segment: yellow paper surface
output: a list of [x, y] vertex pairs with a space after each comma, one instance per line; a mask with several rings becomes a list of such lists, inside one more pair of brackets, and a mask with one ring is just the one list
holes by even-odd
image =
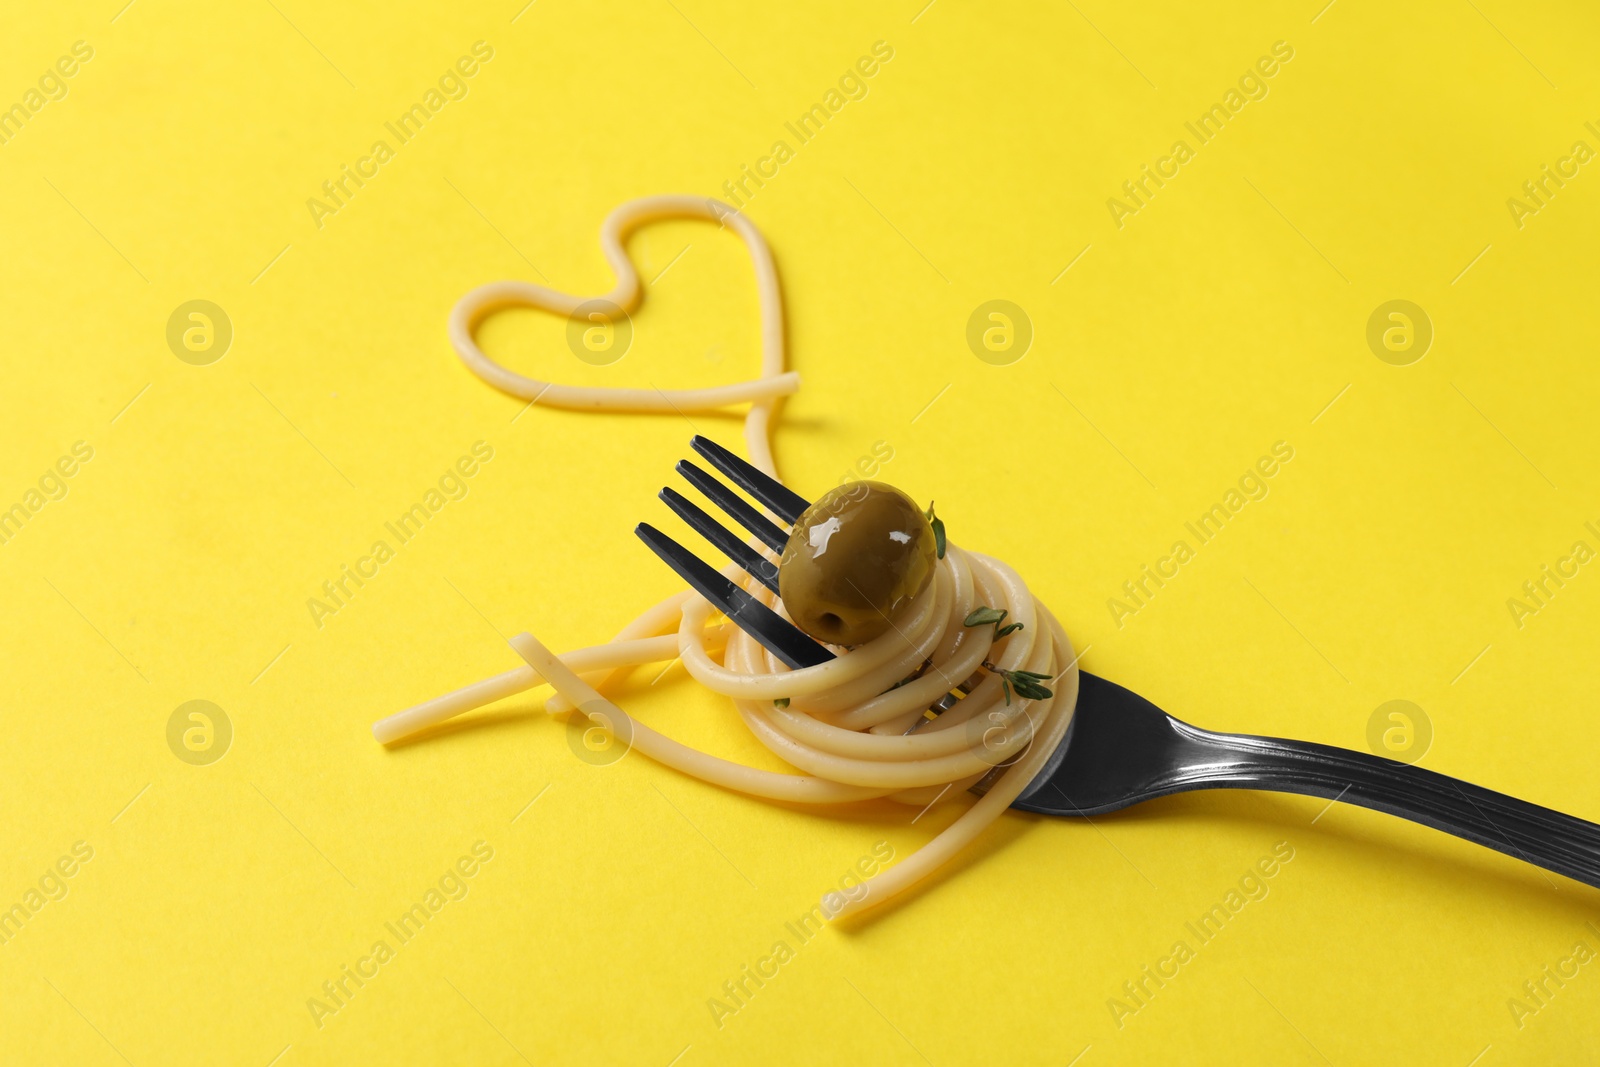
[[[677, 530], [654, 497], [694, 431], [740, 446], [737, 413], [633, 417], [530, 410], [467, 374], [445, 343], [446, 312], [470, 286], [509, 277], [595, 294], [612, 284], [594, 237], [615, 204], [648, 193], [736, 194], [776, 249], [801, 393], [786, 406], [776, 450], [790, 484], [814, 495], [885, 450], [877, 475], [937, 504], [954, 540], [1011, 562], [1066, 624], [1087, 665], [1198, 725], [1362, 748], [1432, 734], [1422, 765], [1580, 815], [1600, 816], [1593, 638], [1600, 621], [1595, 446], [1597, 15], [1581, 4], [1023, 5], [759, 6], [711, 3], [418, 5], [114, 1], [13, 11], [0, 44], [0, 186], [5, 353], [0, 505], [23, 507], [0, 548], [5, 743], [0, 748], [0, 907], [22, 906], [0, 946], [0, 1062], [97, 1064], [566, 1063], [1591, 1063], [1600, 1044], [1600, 900], [1593, 889], [1428, 830], [1341, 804], [1268, 794], [1191, 794], [1088, 822], [1010, 814], [946, 871], [870, 920], [805, 939], [787, 927], [876, 848], [907, 856], [960, 808], [801, 811], [725, 793], [631, 756], [601, 767], [527, 693], [415, 744], [383, 750], [367, 733], [373, 719], [518, 663], [504, 639], [526, 628], [558, 650], [599, 642], [678, 584], [630, 533], [640, 519]], [[648, 287], [627, 356], [606, 367], [577, 360], [556, 317], [507, 312], [484, 327], [483, 345], [514, 368], [567, 382], [669, 388], [738, 381], [756, 373], [757, 320], [745, 253], [712, 225], [648, 226], [628, 244]], [[617, 699], [673, 737], [771, 766], [733, 714], [674, 669], [641, 669]], [[977, 358], [968, 319], [993, 299], [1021, 308], [1032, 344]], [[197, 299], [221, 309], [233, 336], [220, 359], [202, 321], [173, 314]], [[1422, 309], [1432, 342], [1415, 362], [1419, 318], [1368, 320], [1395, 299]], [[421, 502], [430, 517], [404, 544], [385, 526]], [[1208, 541], [1187, 528], [1219, 503], [1229, 518]], [[1219, 904], [1227, 920], [1206, 940], [1190, 927]], [[389, 129], [417, 103], [426, 119], [403, 140]], [[390, 928], [416, 904], [428, 919], [406, 938]], [[347, 565], [370, 575], [328, 602]]]

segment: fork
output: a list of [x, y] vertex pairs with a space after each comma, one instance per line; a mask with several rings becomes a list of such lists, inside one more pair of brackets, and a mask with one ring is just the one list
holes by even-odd
[[[1010, 807], [1027, 812], [1086, 817], [1111, 812], [1161, 796], [1202, 789], [1255, 789], [1307, 795], [1371, 808], [1440, 830], [1600, 888], [1600, 825], [1410, 764], [1313, 742], [1207, 731], [1176, 719], [1130, 689], [1081, 671], [1079, 694], [1069, 729], [1050, 759]], [[829, 661], [836, 656], [693, 553], [648, 523], [639, 523], [634, 532], [685, 581], [779, 659], [795, 670]], [[690, 443], [694, 452], [783, 523], [793, 524], [811, 503], [715, 442], [697, 434]], [[667, 486], [660, 497], [688, 525], [766, 588], [777, 592], [777, 568], [765, 556], [680, 493]], [[789, 533], [712, 475], [685, 459], [675, 466], [680, 475], [760, 543], [781, 554]], [[981, 793], [989, 778], [972, 787]]]

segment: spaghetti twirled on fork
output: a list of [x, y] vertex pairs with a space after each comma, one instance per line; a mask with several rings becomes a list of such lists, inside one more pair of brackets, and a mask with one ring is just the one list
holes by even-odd
[[[712, 605], [691, 589], [667, 598], [624, 627], [612, 642], [557, 656], [526, 632], [510, 642], [527, 665], [399, 713], [373, 725], [378, 741], [392, 741], [456, 714], [539, 684], [554, 687], [547, 711], [577, 711], [654, 760], [701, 779], [751, 795], [792, 802], [834, 804], [883, 797], [919, 808], [987, 779], [988, 789], [970, 808], [922, 849], [845, 893], [829, 892], [820, 903], [830, 917], [865, 910], [900, 892], [948, 860], [1004, 811], [1043, 767], [1066, 733], [1079, 688], [1076, 655], [1063, 628], [1010, 566], [950, 543], [930, 582], [883, 635], [817, 666], [791, 669], [749, 635], [727, 623], [716, 624]], [[772, 255], [759, 231], [742, 215], [717, 200], [659, 195], [627, 202], [614, 210], [601, 227], [601, 245], [618, 281], [601, 299], [628, 313], [641, 300], [640, 280], [623, 246], [627, 235], [646, 222], [671, 218], [710, 219], [736, 232], [746, 244], [756, 273], [761, 320], [762, 374], [752, 381], [706, 389], [673, 391], [575, 387], [535, 380], [507, 370], [478, 348], [473, 329], [496, 309], [522, 305], [569, 316], [588, 300], [527, 282], [503, 281], [473, 289], [458, 302], [449, 320], [450, 340], [467, 367], [495, 387], [538, 404], [588, 411], [700, 411], [748, 402], [745, 435], [752, 464], [776, 478], [769, 433], [777, 402], [798, 389], [798, 376], [785, 368], [781, 299]], [[703, 686], [729, 697], [756, 738], [802, 774], [788, 774], [742, 765], [686, 746], [634, 720], [602, 694], [607, 684], [632, 667], [676, 657]], [[1030, 671], [1052, 679], [1052, 695], [1035, 701], [1012, 695], [991, 668]], [[995, 643], [996, 627], [963, 625], [971, 610], [980, 605], [1003, 609], [1022, 626]], [[722, 572], [763, 603], [782, 612], [777, 596], [732, 565]], [[925, 712], [955, 691], [966, 694], [930, 720]]]

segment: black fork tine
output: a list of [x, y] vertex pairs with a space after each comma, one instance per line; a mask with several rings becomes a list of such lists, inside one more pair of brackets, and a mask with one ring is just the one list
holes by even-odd
[[793, 524], [810, 505], [808, 501], [722, 446], [703, 436], [697, 435], [690, 440], [692, 448], [737, 485], [786, 522]]
[[792, 668], [798, 669], [823, 663], [835, 658], [834, 654], [814, 641], [675, 541], [647, 523], [639, 523], [634, 531], [650, 548], [694, 589], [719, 608], [742, 629]]
[[779, 592], [777, 567], [689, 500], [671, 488], [663, 488], [660, 494], [661, 499], [692, 528], [774, 593]]
[[782, 553], [788, 539], [788, 534], [714, 477], [684, 459], [676, 464], [676, 470], [709, 499], [751, 533], [776, 552]]

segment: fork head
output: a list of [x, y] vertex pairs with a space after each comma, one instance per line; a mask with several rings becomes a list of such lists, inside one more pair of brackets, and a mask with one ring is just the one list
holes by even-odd
[[[759, 643], [794, 670], [836, 659], [836, 655], [679, 543], [646, 522], [635, 527], [636, 534], [686, 582]], [[710, 439], [697, 435], [690, 441], [693, 451], [789, 527], [793, 525], [812, 503]], [[684, 521], [753, 578], [774, 592], [778, 592], [778, 568], [765, 556], [678, 491], [665, 486], [659, 496]], [[712, 475], [685, 459], [674, 468], [698, 491], [773, 552], [782, 553], [790, 531], [769, 518]], [[971, 690], [965, 679], [905, 731], [911, 734], [930, 719], [948, 711]], [[980, 795], [1023, 754], [1019, 751], [996, 767], [970, 790]]]
[[[648, 523], [639, 523], [634, 532], [685, 581], [785, 664], [796, 670], [834, 660], [835, 654], [797, 628], [686, 548]], [[695, 452], [784, 523], [792, 525], [811, 503], [715, 442], [697, 434], [690, 443]], [[776, 594], [778, 587], [777, 566], [681, 493], [667, 486], [659, 496], [675, 513], [747, 573]], [[705, 497], [772, 551], [781, 553], [789, 537], [788, 529], [773, 521], [714, 476], [685, 459], [676, 465], [677, 472]]]

